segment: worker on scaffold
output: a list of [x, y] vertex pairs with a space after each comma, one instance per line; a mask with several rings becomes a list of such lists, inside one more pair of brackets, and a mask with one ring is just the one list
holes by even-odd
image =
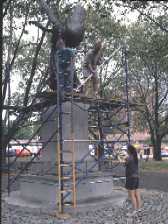
[[[73, 88], [73, 84], [74, 68], [74, 53], [72, 49], [68, 48], [65, 47], [65, 44], [62, 38], [60, 37], [57, 42], [56, 45], [57, 50], [57, 54], [54, 56], [57, 57], [55, 60], [58, 64], [58, 71], [59, 81], [59, 85], [62, 91], [68, 93], [72, 92]], [[57, 61], [58, 59], [58, 63]]]
[[99, 41], [94, 45], [94, 48], [87, 53], [84, 61], [83, 72], [83, 76], [86, 81], [83, 82], [86, 82], [83, 88], [84, 94], [87, 96], [93, 96], [97, 97], [98, 96], [99, 82], [97, 72], [97, 65], [100, 65], [102, 62], [102, 43], [103, 42]]
[[65, 44], [63, 39], [60, 34], [53, 49], [55, 50], [51, 51], [50, 62], [49, 70], [50, 76], [50, 80], [49, 84], [51, 89], [56, 90], [57, 88], [57, 80], [59, 77], [59, 85], [61, 92], [62, 95], [64, 95], [64, 93], [71, 93], [73, 89], [74, 83], [74, 75], [75, 69], [74, 56], [74, 52], [71, 48], [67, 48], [66, 49]]

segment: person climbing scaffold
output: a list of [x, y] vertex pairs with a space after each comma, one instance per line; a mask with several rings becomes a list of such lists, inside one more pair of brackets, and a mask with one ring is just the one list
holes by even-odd
[[[69, 93], [72, 91], [73, 85], [74, 66], [74, 54], [72, 49], [68, 48], [65, 47], [65, 44], [62, 38], [60, 37], [57, 42], [56, 45], [57, 50], [57, 54], [54, 56], [56, 57], [55, 59], [56, 63], [58, 63], [58, 71], [59, 81], [59, 85], [63, 93], [64, 92]], [[58, 62], [57, 61], [58, 59]]]
[[77, 81], [77, 76], [75, 79], [74, 76], [76, 75], [75, 70], [75, 64], [74, 59], [75, 57], [74, 50], [70, 48], [65, 47], [65, 44], [63, 39], [60, 35], [56, 42], [55, 46], [54, 47], [51, 52], [50, 58], [49, 73], [50, 76], [49, 81], [49, 85], [52, 90], [56, 91], [57, 87], [57, 79], [59, 76], [59, 84], [62, 94], [66, 93], [70, 93], [72, 90]]

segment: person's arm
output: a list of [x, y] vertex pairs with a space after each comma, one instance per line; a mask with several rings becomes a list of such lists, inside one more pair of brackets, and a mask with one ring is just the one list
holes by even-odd
[[73, 55], [71, 58], [71, 65], [74, 65], [75, 63], [75, 57]]
[[72, 50], [71, 53], [71, 57], [70, 62], [72, 67], [75, 69], [75, 54]]
[[88, 65], [89, 70], [94, 74], [96, 73], [96, 68], [95, 70], [90, 62]]
[[85, 62], [84, 63], [87, 68], [90, 72], [94, 74], [96, 71], [93, 66], [92, 63], [93, 58], [92, 60], [93, 55], [92, 51], [89, 51], [86, 56], [85, 58]]
[[96, 64], [99, 65], [101, 65], [103, 61], [103, 57], [102, 48], [98, 53], [97, 58], [98, 56]]
[[123, 164], [127, 165], [129, 163], [130, 159], [131, 158], [127, 155], [125, 158], [125, 163]]

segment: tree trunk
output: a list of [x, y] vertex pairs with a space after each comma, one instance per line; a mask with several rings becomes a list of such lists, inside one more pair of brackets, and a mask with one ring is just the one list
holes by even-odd
[[3, 169], [3, 168], [6, 164], [6, 146], [4, 146], [3, 141], [4, 143], [4, 138], [7, 136], [3, 135], [1, 138], [2, 141], [1, 146], [1, 161], [2, 171]]
[[[32, 63], [31, 73], [29, 78], [28, 81], [25, 92], [24, 100], [23, 105], [26, 106], [27, 106], [29, 99], [29, 95], [33, 80], [36, 70], [37, 66], [37, 60], [39, 53], [41, 49], [41, 47], [43, 43], [43, 41], [45, 37], [46, 31], [43, 31], [40, 41], [37, 46], [36, 50], [35, 51], [34, 57]], [[48, 23], [47, 22], [46, 28], [48, 27]]]
[[[3, 3], [4, 2], [0, 1], [0, 70], [1, 84], [2, 87], [2, 75], [3, 59], [3, 38], [2, 40], [3, 32], [3, 28], [2, 30], [3, 26]], [[1, 125], [0, 123], [1, 127], [1, 142], [0, 157], [0, 162], [1, 166], [3, 166], [5, 159], [4, 151], [2, 147], [2, 99], [1, 102]], [[2, 98], [2, 89], [1, 91], [1, 100]]]
[[162, 159], [161, 154], [161, 140], [162, 139], [159, 138], [155, 139], [155, 141], [153, 145], [153, 156], [154, 160], [159, 161], [163, 160]]

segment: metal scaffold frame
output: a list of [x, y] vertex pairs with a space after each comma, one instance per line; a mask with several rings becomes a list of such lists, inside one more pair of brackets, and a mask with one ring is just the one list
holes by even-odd
[[[75, 209], [76, 205], [76, 188], [77, 186], [83, 178], [86, 178], [89, 171], [98, 164], [100, 170], [101, 168], [101, 163], [104, 157], [103, 156], [104, 144], [110, 142], [119, 142], [130, 143], [131, 139], [130, 132], [130, 107], [135, 105], [129, 103], [128, 82], [128, 74], [127, 55], [126, 48], [123, 48], [124, 65], [125, 75], [125, 89], [126, 99], [125, 101], [113, 100], [97, 99], [89, 98], [79, 94], [74, 95], [73, 90], [73, 84], [71, 93], [67, 94], [62, 94], [60, 87], [59, 78], [59, 69], [58, 65], [59, 59], [57, 61], [57, 92], [51, 92], [47, 94], [43, 93], [38, 96], [46, 99], [39, 103], [34, 103], [30, 106], [21, 108], [9, 105], [4, 106], [3, 110], [4, 109], [8, 111], [8, 114], [10, 114], [14, 111], [28, 111], [29, 113], [37, 111], [39, 112], [42, 108], [47, 108], [41, 113], [45, 113], [51, 105], [56, 105], [46, 120], [44, 120], [40, 126], [28, 141], [24, 144], [17, 142], [22, 146], [21, 155], [22, 150], [26, 149], [28, 144], [32, 142], [33, 138], [38, 134], [45, 123], [49, 121], [51, 115], [55, 113], [57, 117], [58, 125], [55, 130], [51, 135], [46, 142], [43, 142], [43, 145], [39, 152], [30, 159], [19, 171], [11, 179], [10, 175], [12, 167], [16, 162], [19, 157], [19, 154], [11, 163], [8, 159], [8, 191], [10, 194], [10, 187], [20, 176], [27, 169], [28, 169], [33, 162], [40, 154], [42, 150], [44, 150], [48, 143], [53, 139], [54, 135], [57, 135], [57, 159], [56, 157], [57, 165], [58, 176], [59, 190], [59, 199], [58, 204], [60, 213], [64, 214], [64, 208], [67, 202], [65, 199], [72, 192], [72, 202], [71, 204]], [[78, 164], [75, 161], [75, 151], [74, 142], [86, 141], [83, 139], [79, 140], [75, 140], [74, 133], [74, 127], [73, 108], [76, 102], [80, 102], [89, 104], [91, 106], [88, 110], [89, 113], [97, 115], [97, 125], [90, 125], [90, 128], [94, 128], [98, 130], [99, 139], [89, 140], [91, 143], [95, 142], [99, 145], [98, 157], [94, 164], [88, 168], [84, 176], [77, 179], [76, 176], [76, 172], [80, 170], [79, 165], [89, 156], [89, 152], [80, 160]], [[126, 109], [127, 118], [126, 121], [114, 125], [110, 128], [117, 128], [123, 133], [127, 135], [128, 139], [129, 140], [121, 142], [120, 138], [113, 141], [104, 140], [102, 118], [102, 114], [113, 112], [112, 116], [115, 116], [122, 108]], [[62, 132], [62, 121], [64, 114], [62, 110], [62, 104], [67, 101], [71, 103], [71, 110], [67, 113], [69, 117], [70, 127], [70, 132], [71, 139], [63, 139]], [[63, 141], [70, 141], [71, 143], [70, 151], [72, 158], [71, 164], [66, 163], [64, 160], [64, 154], [66, 153], [63, 146]], [[64, 173], [64, 167], [71, 166], [72, 170], [69, 176], [72, 177], [72, 189], [68, 189], [64, 187], [66, 177]], [[73, 77], [73, 68], [71, 68], [71, 77]], [[122, 124], [126, 130], [122, 129]], [[117, 109], [115, 113], [113, 109]], [[8, 116], [8, 123], [10, 119]]]

